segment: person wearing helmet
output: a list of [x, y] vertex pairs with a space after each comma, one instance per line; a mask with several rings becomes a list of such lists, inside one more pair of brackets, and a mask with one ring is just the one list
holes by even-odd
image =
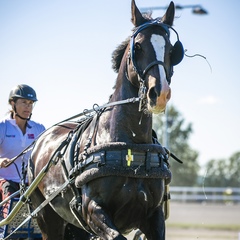
[[[19, 184], [24, 181], [24, 170], [28, 159], [30, 155], [30, 151], [16, 159], [14, 162], [10, 160], [16, 156], [17, 156], [33, 142], [45, 129], [43, 125], [31, 120], [30, 119], [32, 115], [34, 104], [37, 100], [36, 92], [29, 85], [21, 84], [14, 87], [10, 92], [8, 101], [11, 107], [10, 114], [6, 117], [0, 121], [0, 197], [3, 200], [15, 192], [19, 190]], [[4, 213], [5, 218], [7, 213]], [[13, 163], [9, 165], [10, 161]]]

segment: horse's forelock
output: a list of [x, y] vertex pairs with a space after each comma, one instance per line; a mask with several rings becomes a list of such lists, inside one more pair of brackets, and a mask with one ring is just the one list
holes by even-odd
[[145, 19], [151, 21], [149, 20], [153, 20], [152, 15], [152, 11], [144, 13], [142, 15]]

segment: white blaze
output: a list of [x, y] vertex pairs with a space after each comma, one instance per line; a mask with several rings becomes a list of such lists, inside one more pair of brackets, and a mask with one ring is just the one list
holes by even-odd
[[[153, 34], [151, 37], [151, 42], [155, 51], [157, 60], [160, 61], [164, 62], [165, 49], [165, 45], [166, 43], [164, 37], [159, 35]], [[159, 69], [160, 77], [161, 81], [162, 91], [166, 90], [169, 87], [167, 82], [165, 70], [163, 66], [162, 65], [158, 65]]]

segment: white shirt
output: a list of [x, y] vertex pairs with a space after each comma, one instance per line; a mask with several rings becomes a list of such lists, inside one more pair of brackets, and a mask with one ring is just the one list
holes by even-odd
[[[11, 119], [10, 116], [0, 121], [0, 159], [5, 157], [11, 159], [19, 154], [37, 138], [39, 134], [43, 132], [46, 129], [43, 125], [30, 120], [27, 123], [26, 132], [24, 136], [21, 130], [16, 123], [15, 119]], [[15, 164], [11, 164], [6, 168], [0, 168], [0, 179], [5, 179], [14, 181], [19, 183], [21, 180], [20, 176], [22, 172], [22, 162], [24, 161], [26, 167], [31, 152], [31, 150], [14, 161]]]

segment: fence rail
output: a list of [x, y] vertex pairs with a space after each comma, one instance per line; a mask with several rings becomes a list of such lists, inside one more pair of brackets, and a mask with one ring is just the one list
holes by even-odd
[[173, 201], [184, 202], [190, 201], [199, 202], [209, 201], [216, 202], [225, 202], [240, 203], [240, 188], [227, 188], [207, 187], [182, 187], [170, 186], [170, 190], [171, 198]]

